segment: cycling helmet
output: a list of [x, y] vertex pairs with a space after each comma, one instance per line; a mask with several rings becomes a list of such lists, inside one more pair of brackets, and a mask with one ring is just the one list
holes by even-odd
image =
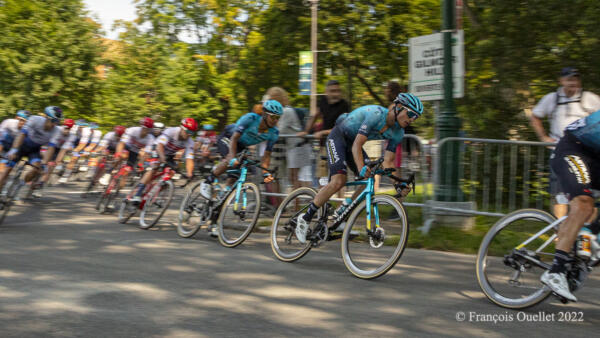
[[263, 103], [263, 110], [268, 113], [280, 116], [283, 114], [283, 108], [282, 106], [278, 101], [274, 100], [268, 100]]
[[144, 117], [144, 118], [140, 120], [140, 125], [147, 128], [153, 128], [154, 124], [154, 120], [148, 117]]
[[98, 127], [99, 127], [97, 123], [93, 122], [90, 122], [89, 125], [90, 128], [93, 129], [98, 129]]
[[195, 132], [197, 131], [198, 127], [198, 125], [196, 121], [192, 118], [185, 118], [181, 120], [181, 127], [185, 129], [186, 131]]
[[124, 126], [119, 125], [114, 127], [114, 131], [116, 135], [121, 136], [125, 133], [126, 129]]
[[28, 110], [19, 110], [16, 115], [17, 115], [17, 119], [29, 120], [28, 119], [31, 114]]
[[56, 106], [49, 106], [44, 109], [44, 114], [54, 122], [58, 120], [62, 119], [63, 116], [62, 109]]
[[423, 111], [423, 105], [420, 99], [412, 94], [408, 93], [400, 93], [398, 95], [394, 101], [395, 104], [399, 104], [413, 111], [419, 115], [419, 116], [422, 115]]
[[86, 121], [87, 120], [82, 119], [79, 119], [75, 121], [75, 124], [78, 126], [84, 127], [89, 125], [88, 124]]
[[155, 122], [154, 125], [154, 129], [156, 130], [160, 130], [162, 131], [165, 127], [165, 125], [163, 123], [159, 122]]
[[67, 129], [71, 129], [75, 124], [75, 121], [72, 119], [65, 119], [63, 122], [63, 127], [64, 125]]
[[214, 129], [213, 125], [209, 124], [204, 124], [203, 126], [203, 130], [210, 131]]

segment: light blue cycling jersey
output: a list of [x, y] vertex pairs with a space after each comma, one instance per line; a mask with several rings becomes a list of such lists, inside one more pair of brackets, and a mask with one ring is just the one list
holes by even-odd
[[572, 123], [566, 127], [566, 131], [578, 139], [586, 146], [600, 152], [600, 110], [599, 110], [586, 117], [580, 119]]
[[380, 132], [386, 124], [386, 120], [388, 112], [387, 108], [377, 105], [366, 105], [358, 108], [349, 113], [347, 117], [340, 122], [338, 118], [339, 127], [342, 131], [348, 142], [353, 142], [357, 135], [360, 134], [367, 136], [368, 140], [389, 140], [386, 150], [396, 152], [396, 146], [402, 141], [404, 134], [404, 130], [396, 120], [393, 127], [389, 127], [382, 134]]
[[267, 141], [266, 151], [272, 151], [274, 145], [278, 138], [279, 132], [276, 127], [270, 127], [266, 133], [259, 133], [258, 129], [261, 121], [261, 116], [255, 113], [247, 113], [238, 120], [235, 125], [226, 126], [225, 134], [229, 139], [235, 132], [239, 132], [241, 136], [238, 141], [244, 148], [248, 146], [254, 145], [262, 142]]

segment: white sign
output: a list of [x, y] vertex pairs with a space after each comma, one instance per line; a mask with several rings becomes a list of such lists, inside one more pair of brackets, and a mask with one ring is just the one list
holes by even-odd
[[[443, 39], [443, 33], [437, 33], [429, 35], [417, 37], [409, 39], [409, 61], [410, 83], [410, 92], [424, 101], [433, 100], [442, 100], [444, 96], [443, 85], [443, 68], [444, 64]], [[462, 29], [452, 35], [453, 75], [453, 98], [460, 98], [464, 96], [464, 34]]]

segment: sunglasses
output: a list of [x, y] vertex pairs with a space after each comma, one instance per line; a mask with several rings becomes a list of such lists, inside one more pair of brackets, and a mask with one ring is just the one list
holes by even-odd
[[195, 132], [191, 130], [185, 129], [185, 132], [189, 135], [194, 135], [195, 133]]
[[403, 106], [402, 105], [400, 110], [398, 110], [398, 106], [396, 106], [396, 110], [398, 114], [402, 112], [402, 110], [406, 110], [408, 118], [416, 120], [421, 116], [419, 114]]
[[268, 116], [274, 119], [279, 120], [281, 116], [276, 114], [273, 114], [269, 112], [267, 112], [267, 116]]

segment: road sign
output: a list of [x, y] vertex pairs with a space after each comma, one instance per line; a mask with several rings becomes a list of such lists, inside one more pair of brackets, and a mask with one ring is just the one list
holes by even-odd
[[[422, 100], [426, 101], [431, 100], [443, 100], [443, 67], [444, 63], [443, 42], [443, 37], [442, 33], [427, 35], [409, 39], [409, 61], [410, 83], [410, 92], [417, 96]], [[453, 75], [453, 98], [460, 98], [464, 96], [464, 35], [462, 29], [452, 34]]]
[[313, 53], [310, 51], [299, 51], [299, 95], [311, 95], [311, 78], [313, 62]]

